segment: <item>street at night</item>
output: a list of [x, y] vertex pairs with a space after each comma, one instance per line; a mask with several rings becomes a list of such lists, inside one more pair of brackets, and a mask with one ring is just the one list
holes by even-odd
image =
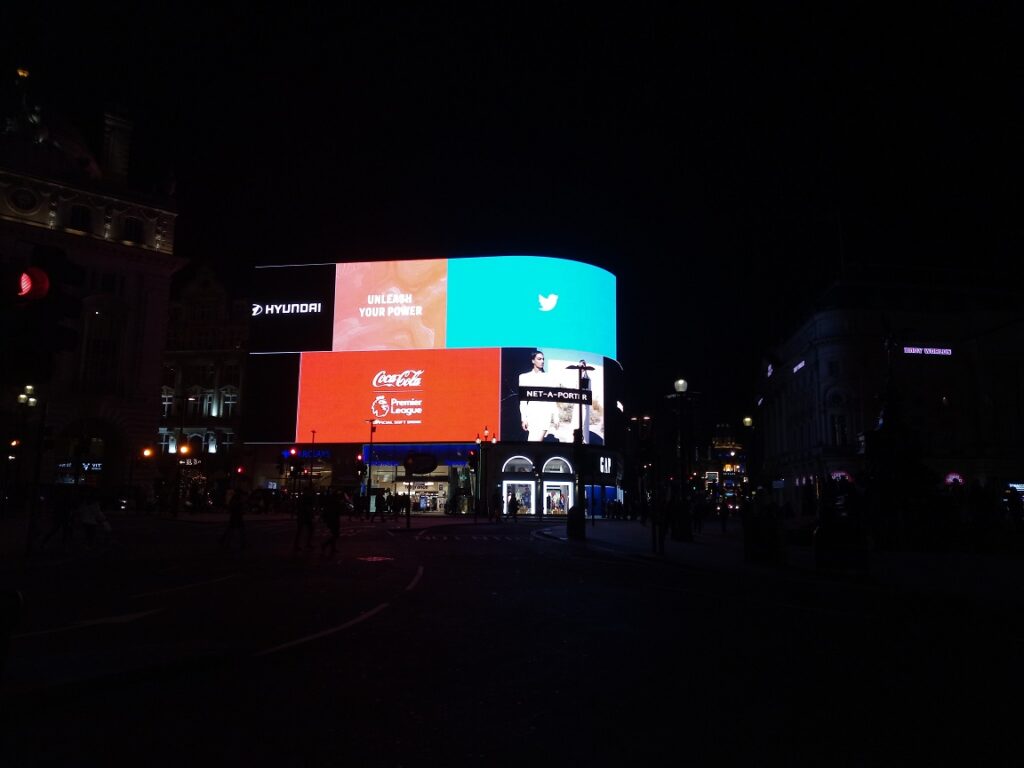
[[1024, 258], [1020, 13], [1015, 7], [961, 2], [904, 10], [853, 3], [629, 7], [481, 5], [449, 12], [432, 4], [173, 8], [10, 3], [0, 32], [0, 768], [148, 766], [737, 766], [1015, 765], [1024, 642]]
[[339, 555], [326, 557], [316, 547], [293, 553], [293, 520], [250, 521], [246, 550], [219, 547], [223, 523], [125, 517], [116, 521], [116, 539], [104, 550], [44, 553], [23, 567], [10, 564], [4, 576], [23, 587], [26, 611], [15, 635], [3, 688], [3, 750], [14, 765], [206, 764], [228, 753], [235, 764], [467, 765], [555, 762], [677, 764], [681, 760], [815, 764], [906, 764], [937, 760], [970, 746], [979, 760], [1004, 747], [1022, 632], [1019, 605], [998, 594], [981, 600], [964, 581], [959, 595], [897, 583], [895, 574], [826, 577], [800, 565], [796, 547], [788, 567], [746, 564], [733, 533], [707, 532], [692, 542], [668, 542], [665, 556], [651, 553], [646, 527], [635, 521], [598, 521], [585, 542], [566, 541], [560, 522], [476, 523], [434, 518], [382, 522], [344, 521]]

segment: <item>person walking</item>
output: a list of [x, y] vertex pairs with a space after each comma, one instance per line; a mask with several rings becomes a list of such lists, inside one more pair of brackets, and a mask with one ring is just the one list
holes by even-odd
[[329, 533], [321, 545], [321, 553], [327, 553], [328, 547], [330, 556], [336, 554], [336, 547], [340, 532], [340, 522], [342, 511], [342, 499], [338, 492], [331, 492], [325, 499], [322, 516]]
[[94, 491], [90, 490], [85, 492], [79, 511], [79, 519], [85, 536], [86, 547], [91, 549], [95, 543], [97, 529], [102, 528], [109, 532], [109, 525], [100, 507], [99, 501]]
[[240, 549], [246, 549], [246, 540], [244, 524], [244, 517], [246, 506], [248, 502], [247, 496], [243, 490], [235, 490], [231, 494], [227, 503], [228, 515], [227, 525], [220, 539], [220, 547], [227, 547], [233, 531], [238, 531], [240, 545]]
[[305, 546], [307, 550], [312, 548], [312, 542], [314, 525], [315, 507], [314, 498], [312, 492], [306, 492], [299, 497], [297, 504], [297, 525], [293, 551], [299, 551], [302, 537], [305, 531]]
[[507, 515], [515, 522], [517, 522], [517, 516], [519, 507], [519, 503], [516, 497], [512, 491], [510, 491], [508, 497], [506, 508]]
[[40, 540], [40, 550], [44, 550], [51, 539], [59, 533], [64, 552], [69, 552], [72, 543], [74, 502], [71, 491], [66, 485], [57, 489], [50, 499], [51, 517], [51, 527]]
[[688, 498], [687, 502], [691, 505], [693, 533], [702, 533], [706, 508], [699, 498], [695, 502], [692, 498]]
[[369, 522], [373, 522], [378, 516], [381, 522], [386, 522], [385, 513], [385, 502], [383, 497], [376, 495], [368, 496], [367, 502], [370, 507]]
[[668, 531], [670, 523], [670, 512], [667, 505], [664, 501], [659, 499], [655, 502], [651, 508], [650, 513], [652, 529], [652, 541], [654, 553], [660, 555], [664, 555], [665, 551], [665, 541]]

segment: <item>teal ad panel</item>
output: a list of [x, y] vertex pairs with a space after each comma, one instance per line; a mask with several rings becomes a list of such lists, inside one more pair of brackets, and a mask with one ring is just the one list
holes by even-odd
[[447, 348], [525, 347], [546, 346], [583, 350], [616, 359], [616, 278], [606, 270], [576, 261], [538, 256], [483, 257], [448, 259]]

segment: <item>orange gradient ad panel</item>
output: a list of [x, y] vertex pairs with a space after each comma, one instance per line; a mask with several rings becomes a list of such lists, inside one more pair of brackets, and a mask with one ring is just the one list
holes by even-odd
[[296, 441], [316, 431], [316, 442], [367, 442], [370, 432], [367, 420], [377, 418], [378, 426], [373, 440], [384, 443], [405, 442], [472, 442], [485, 426], [499, 425], [500, 348], [485, 349], [423, 350], [368, 352], [306, 352], [301, 355]]
[[334, 324], [332, 350], [337, 351], [420, 349], [443, 349], [446, 345], [446, 321], [447, 259], [381, 262], [343, 263], [337, 265], [336, 274]]

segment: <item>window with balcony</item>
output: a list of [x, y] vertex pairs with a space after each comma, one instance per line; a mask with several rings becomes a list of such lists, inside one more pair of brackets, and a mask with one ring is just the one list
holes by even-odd
[[174, 400], [175, 396], [173, 388], [164, 386], [161, 391], [161, 398], [162, 416], [167, 419], [174, 411]]
[[226, 418], [231, 418], [235, 415], [235, 411], [238, 405], [239, 397], [239, 391], [234, 387], [225, 387], [221, 389], [222, 397], [222, 415]]
[[142, 243], [144, 238], [144, 232], [142, 220], [136, 217], [129, 216], [124, 219], [123, 226], [123, 240], [133, 243]]
[[69, 228], [88, 233], [92, 233], [92, 212], [89, 207], [82, 205], [73, 205], [70, 210], [69, 217]]
[[212, 416], [216, 417], [218, 415], [217, 411], [215, 394], [214, 390], [203, 390], [200, 396], [200, 411], [203, 416]]
[[845, 414], [832, 414], [830, 417], [830, 433], [832, 445], [836, 447], [842, 447], [848, 444], [847, 420]]

